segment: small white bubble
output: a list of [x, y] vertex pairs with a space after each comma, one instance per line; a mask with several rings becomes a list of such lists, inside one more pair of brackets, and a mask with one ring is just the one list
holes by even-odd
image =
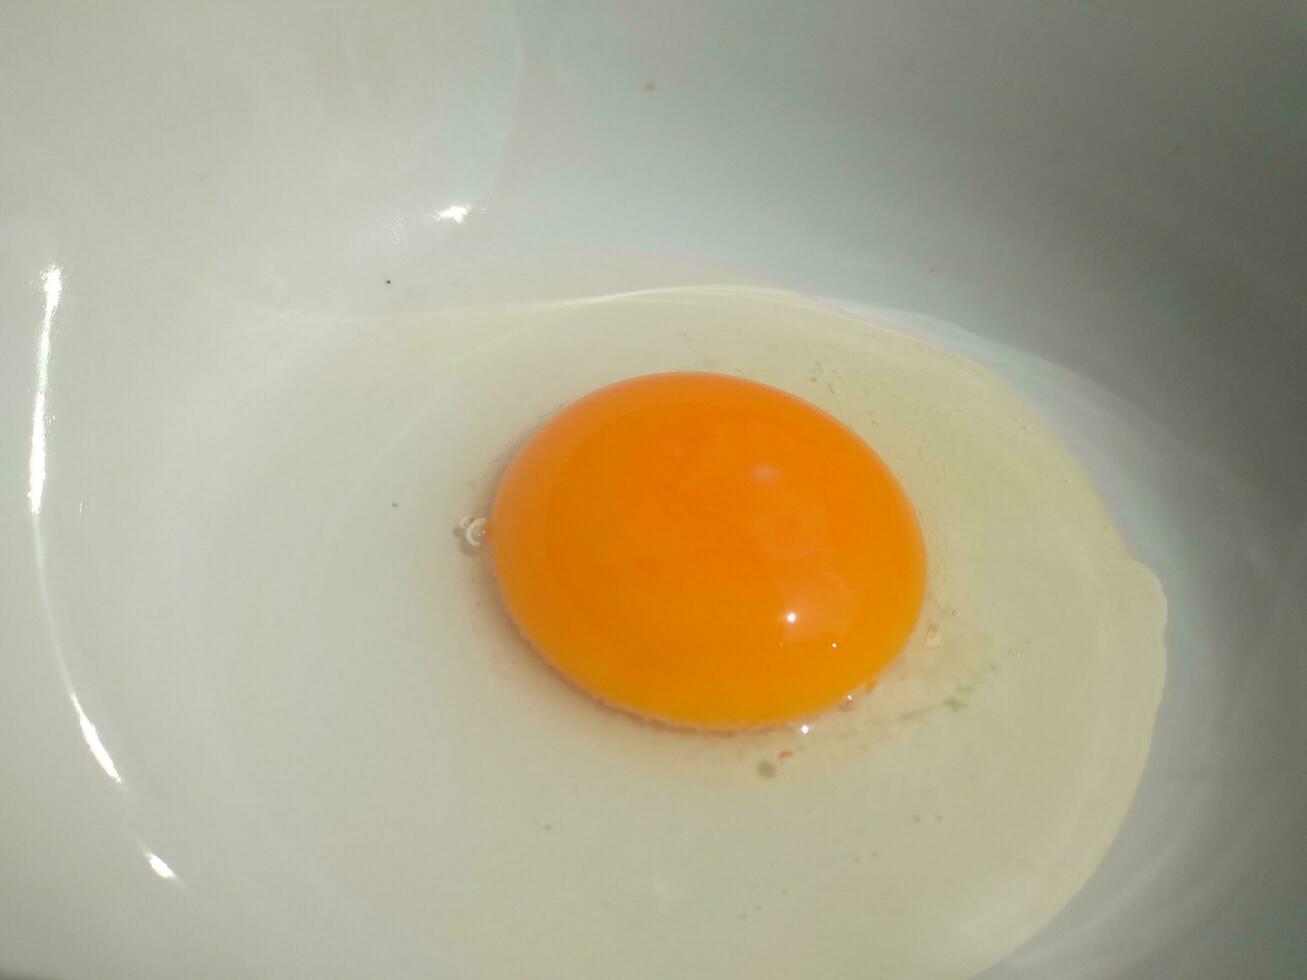
[[481, 518], [466, 518], [460, 524], [463, 530], [466, 543], [472, 547], [480, 547], [486, 536], [488, 528], [487, 518]]

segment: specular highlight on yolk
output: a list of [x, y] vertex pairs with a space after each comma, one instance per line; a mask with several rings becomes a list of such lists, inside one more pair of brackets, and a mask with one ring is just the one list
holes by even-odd
[[823, 710], [874, 679], [901, 648], [917, 619], [924, 591], [925, 559], [920, 531], [910, 503], [887, 466], [857, 435], [825, 413], [794, 396], [755, 382], [707, 373], [671, 373], [634, 378], [595, 391], [562, 409], [525, 444], [500, 480], [491, 517], [491, 550], [500, 593], [519, 630], [542, 656], [577, 686], [610, 704], [668, 723], [715, 729], [743, 728], [793, 720]]

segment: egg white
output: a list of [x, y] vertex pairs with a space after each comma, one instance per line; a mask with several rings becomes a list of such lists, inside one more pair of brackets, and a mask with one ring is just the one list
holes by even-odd
[[[1165, 603], [1154, 577], [1132, 558], [1077, 463], [1030, 409], [988, 371], [906, 335], [787, 292], [696, 287], [555, 303], [442, 311], [370, 327], [365, 346], [355, 325], [325, 334], [289, 385], [280, 373], [259, 404], [216, 404], [184, 431], [205, 453], [238, 459], [249, 485], [212, 506], [247, 515], [251, 533], [239, 567], [196, 566], [251, 614], [246, 634], [216, 624], [204, 696], [247, 719], [222, 745], [276, 840], [278, 862], [416, 964], [436, 955], [454, 976], [497, 978], [962, 977], [986, 968], [1044, 925], [1089, 876], [1118, 829], [1144, 765], [1163, 679]], [[737, 373], [795, 392], [852, 426], [888, 461], [914, 502], [927, 541], [929, 597], [909, 645], [873, 691], [800, 727], [732, 736], [694, 734], [649, 725], [592, 702], [557, 677], [517, 636], [496, 597], [488, 557], [464, 545], [459, 520], [487, 512], [497, 474], [540, 420], [579, 395], [626, 376], [676, 368]], [[267, 454], [249, 456], [247, 432], [261, 432]], [[294, 505], [308, 493], [331, 503], [310, 513]]]

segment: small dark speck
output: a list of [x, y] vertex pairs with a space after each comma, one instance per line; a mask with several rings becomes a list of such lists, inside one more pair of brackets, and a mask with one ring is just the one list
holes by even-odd
[[650, 79], [643, 84], [643, 90], [647, 92], [654, 92], [656, 89], [656, 80]]
[[942, 822], [943, 818], [942, 814], [937, 814], [936, 817], [936, 822]]
[[912, 819], [914, 823], [920, 823], [923, 817], [919, 814], [914, 814]]
[[396, 508], [400, 505], [396, 502], [392, 501], [390, 505], [392, 509]]
[[386, 279], [385, 282], [385, 284], [390, 285], [392, 281], [390, 279]]
[[776, 766], [771, 762], [767, 760], [760, 760], [757, 765], [757, 771], [760, 777], [766, 779], [770, 779], [774, 777], [776, 773]]
[[962, 710], [966, 707], [966, 703], [956, 697], [952, 697], [945, 700], [944, 704], [951, 710], [955, 712]]

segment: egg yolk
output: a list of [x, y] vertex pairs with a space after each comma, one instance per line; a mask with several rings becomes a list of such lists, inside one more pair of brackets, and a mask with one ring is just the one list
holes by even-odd
[[634, 378], [597, 390], [565, 407], [534, 434], [507, 467], [496, 492], [489, 539], [498, 586], [509, 613], [532, 647], [575, 685], [604, 702], [664, 722], [711, 730], [762, 726], [813, 715], [872, 681], [897, 653], [916, 623], [924, 591], [925, 559], [921, 533], [908, 498], [884, 462], [857, 435], [827, 414], [792, 395], [759, 383], [708, 373], [668, 373]]

